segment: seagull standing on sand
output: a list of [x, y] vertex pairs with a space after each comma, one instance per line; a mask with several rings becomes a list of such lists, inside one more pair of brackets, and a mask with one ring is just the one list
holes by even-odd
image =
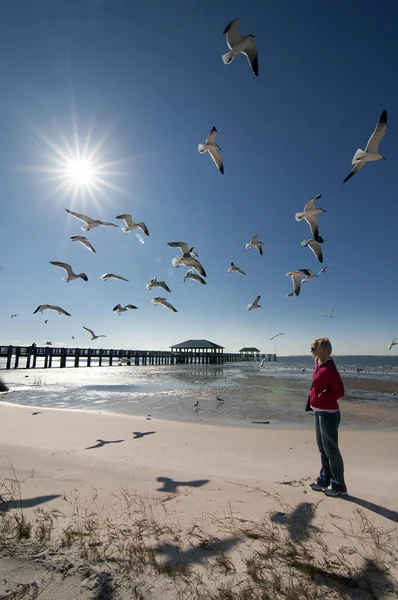
[[303, 276], [310, 277], [312, 274], [312, 270], [302, 269], [301, 270], [297, 270], [293, 272], [290, 272], [286, 273], [286, 276], [291, 276], [293, 283], [293, 293], [289, 294], [286, 298], [294, 293], [297, 297], [299, 295], [301, 286], [301, 277]]
[[201, 277], [197, 274], [194, 273], [192, 269], [189, 269], [181, 279], [184, 281], [185, 284], [186, 279], [191, 279], [201, 284], [202, 284], [206, 285], [206, 281]]
[[127, 310], [129, 309], [134, 310], [132, 309], [137, 309], [137, 307], [131, 304], [126, 305], [123, 307], [119, 304], [117, 304], [113, 309], [113, 311], [118, 313], [119, 316], [122, 312], [128, 311]]
[[85, 236], [76, 235], [69, 238], [72, 239], [70, 240], [79, 242], [84, 246], [90, 251], [94, 253], [96, 253], [96, 251], [94, 248]]
[[369, 139], [365, 150], [358, 149], [355, 153], [352, 160], [353, 167], [348, 176], [344, 179], [343, 184], [347, 181], [364, 166], [366, 162], [375, 161], [382, 159], [386, 160], [384, 156], [378, 151], [378, 146], [386, 131], [387, 125], [387, 111], [384, 109], [379, 118], [378, 122], [374, 131]]
[[132, 219], [131, 215], [129, 214], [122, 214], [115, 217], [118, 219], [123, 219], [125, 223], [126, 227], [122, 227], [122, 231], [126, 232], [130, 232], [136, 229], [140, 229], [145, 235], [149, 236], [149, 233], [147, 228], [144, 222], [135, 223]]
[[245, 247], [247, 248], [245, 249], [250, 249], [254, 247], [257, 249], [261, 256], [262, 254], [263, 256], [263, 244], [262, 242], [258, 240], [258, 235], [256, 235], [251, 238], [250, 242], [246, 243]]
[[39, 312], [43, 313], [44, 310], [52, 310], [59, 313], [67, 316], [71, 316], [70, 314], [60, 307], [55, 305], [51, 305], [45, 304], [43, 305], [39, 305], [33, 314], [35, 314]]
[[254, 35], [250, 34], [243, 36], [239, 33], [238, 26], [238, 18], [234, 18], [224, 30], [223, 34], [227, 34], [227, 44], [230, 49], [230, 51], [223, 55], [222, 59], [225, 65], [231, 63], [236, 56], [241, 53], [245, 54], [254, 74], [258, 77], [258, 57], [257, 46], [253, 41]]
[[277, 337], [285, 334], [283, 333], [279, 333], [270, 338], [270, 342], [271, 341]]
[[397, 342], [394, 340], [398, 339], [395, 337], [390, 343], [388, 346], [388, 350], [391, 350], [394, 345], [397, 345]]
[[218, 133], [216, 127], [213, 126], [206, 140], [205, 144], [199, 144], [198, 149], [199, 153], [203, 154], [208, 151], [210, 155], [220, 172], [224, 175], [224, 171], [223, 160], [220, 151], [221, 149], [215, 141], [216, 137]]
[[241, 274], [245, 275], [247, 274], [232, 262], [228, 270], [228, 272], [232, 273], [233, 272], [241, 273]]
[[319, 262], [322, 263], [323, 261], [323, 256], [321, 247], [319, 243], [313, 238], [311, 239], [302, 241], [301, 244], [302, 246], [306, 247], [308, 246], [312, 251], [316, 257]]
[[257, 303], [260, 301], [261, 297], [260, 295], [259, 294], [253, 302], [254, 303], [249, 304], [247, 307], [248, 310], [256, 309], [257, 308], [261, 308], [261, 306]]
[[317, 215], [323, 212], [327, 212], [321, 208], [316, 208], [315, 204], [317, 199], [321, 198], [321, 194], [319, 194], [306, 203], [305, 207], [303, 212], [296, 213], [295, 217], [296, 221], [301, 221], [303, 218], [309, 224], [314, 240], [319, 243], [323, 243], [323, 239], [319, 236], [318, 225], [318, 219]]
[[166, 291], [171, 293], [171, 289], [168, 286], [164, 281], [158, 281], [156, 276], [150, 280], [148, 284], [146, 284], [146, 290], [150, 290], [154, 287], [160, 287]]
[[66, 271], [67, 276], [62, 279], [66, 282], [69, 282], [77, 279], [80, 278], [87, 282], [88, 278], [86, 274], [85, 273], [75, 274], [72, 269], [70, 265], [66, 263], [55, 261], [50, 261], [50, 264], [63, 269]]
[[104, 280], [104, 281], [110, 278], [116, 279], [121, 281], [125, 281], [127, 282], [128, 280], [121, 276], [110, 273], [106, 273], [100, 276], [100, 278]]
[[109, 226], [118, 227], [118, 225], [112, 223], [99, 220], [95, 220], [83, 214], [77, 213], [72, 211], [68, 209], [65, 209], [67, 213], [88, 224], [84, 227], [80, 227], [84, 231], [88, 231], [96, 227], [101, 226]]
[[166, 308], [173, 312], [178, 312], [176, 308], [173, 306], [163, 297], [156, 297], [151, 300], [151, 302], [155, 305], [161, 304], [162, 305]]
[[88, 331], [91, 335], [91, 340], [95, 340], [101, 337], [108, 337], [105, 335], [97, 335], [90, 329], [86, 327], [82, 326], [83, 328], [84, 329]]

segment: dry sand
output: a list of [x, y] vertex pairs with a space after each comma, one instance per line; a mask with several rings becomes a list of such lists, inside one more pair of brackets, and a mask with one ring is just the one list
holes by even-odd
[[[346, 479], [350, 494], [348, 499], [329, 498], [310, 489], [307, 484], [319, 471], [319, 456], [313, 431], [309, 429], [267, 429], [267, 424], [248, 427], [223, 427], [126, 416], [48, 409], [36, 409], [14, 406], [1, 403], [0, 408], [0, 480], [4, 481], [0, 492], [6, 500], [14, 476], [10, 462], [21, 484], [22, 507], [28, 519], [36, 520], [41, 510], [71, 514], [71, 498], [77, 506], [93, 509], [93, 489], [95, 489], [95, 509], [104, 516], [118, 505], [122, 487], [147, 498], [147, 506], [151, 506], [170, 523], [187, 530], [195, 520], [215, 531], [217, 520], [228, 514], [237, 518], [258, 521], [269, 515], [292, 536], [289, 527], [302, 512], [311, 515], [306, 525], [306, 537], [320, 529], [327, 531], [328, 542], [333, 550], [350, 546], [349, 530], [358, 520], [358, 508], [378, 528], [397, 533], [398, 513], [398, 433], [396, 429], [368, 431], [341, 430], [340, 444], [346, 467]], [[94, 566], [75, 551], [57, 548], [40, 554], [37, 545], [27, 542], [5, 545], [0, 551], [0, 598], [33, 600], [40, 591], [40, 600], [75, 598], [87, 599], [178, 598], [173, 580], [149, 576], [142, 583], [142, 596], [134, 595], [127, 576], [115, 575], [111, 562]], [[195, 547], [184, 549], [185, 561], [205, 571], [207, 562], [194, 557]], [[397, 577], [396, 569], [385, 579], [382, 598], [396, 597], [391, 577]], [[236, 538], [219, 547], [234, 559], [242, 542]], [[5, 515], [17, 510], [18, 503], [3, 502], [0, 507]], [[351, 592], [350, 599], [364, 597]]]

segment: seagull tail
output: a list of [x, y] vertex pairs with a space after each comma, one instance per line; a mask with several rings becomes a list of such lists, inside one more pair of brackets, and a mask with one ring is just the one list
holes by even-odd
[[227, 52], [226, 54], [222, 55], [222, 59], [224, 63], [225, 64], [229, 64], [233, 59], [234, 57], [232, 49], [231, 51]]
[[296, 213], [295, 217], [296, 221], [301, 221], [304, 217], [304, 213], [300, 212]]
[[354, 164], [354, 165], [361, 161], [365, 156], [366, 154], [366, 152], [361, 149], [357, 149], [357, 150], [354, 155], [352, 160], [352, 164]]
[[204, 153], [205, 151], [205, 145], [201, 144], [198, 144], [198, 150], [200, 153]]

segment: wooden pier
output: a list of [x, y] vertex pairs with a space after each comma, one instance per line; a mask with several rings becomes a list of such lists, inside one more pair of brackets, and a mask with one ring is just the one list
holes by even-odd
[[180, 352], [145, 350], [71, 348], [46, 346], [42, 347], [34, 346], [11, 346], [0, 346], [0, 370], [3, 358], [5, 362], [5, 369], [25, 368], [26, 369], [59, 367], [60, 368], [86, 366], [84, 367], [99, 366], [118, 366], [161, 365], [194, 364], [211, 365], [238, 362], [258, 362], [265, 359], [269, 362], [277, 362], [276, 354], [266, 354], [244, 355], [237, 353], [209, 352]]

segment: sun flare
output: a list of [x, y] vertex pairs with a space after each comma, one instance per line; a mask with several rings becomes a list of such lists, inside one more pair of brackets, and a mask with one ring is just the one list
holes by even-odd
[[94, 182], [95, 176], [95, 170], [93, 165], [90, 161], [82, 159], [72, 159], [69, 163], [66, 168], [66, 174], [69, 179], [71, 183], [80, 186], [85, 186], [90, 185]]

